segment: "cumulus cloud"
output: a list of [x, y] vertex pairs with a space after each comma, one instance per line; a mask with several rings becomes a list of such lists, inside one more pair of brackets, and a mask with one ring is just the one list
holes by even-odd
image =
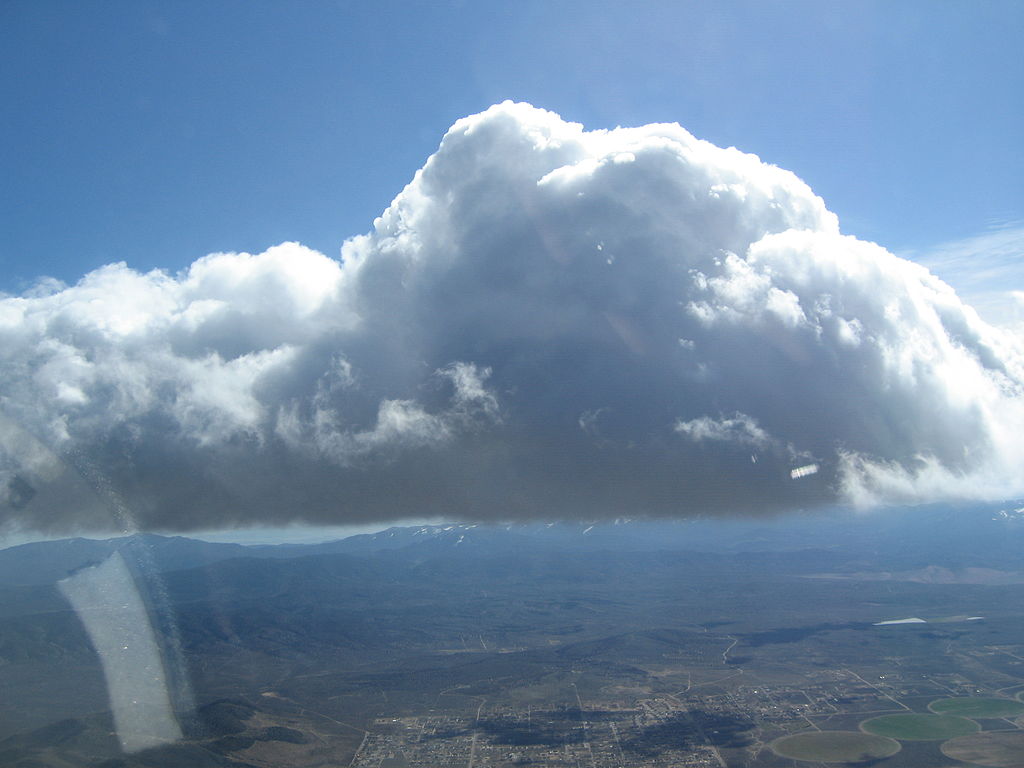
[[259, 254], [211, 254], [176, 275], [109, 264], [70, 286], [45, 282], [28, 294], [0, 299], [0, 477], [7, 520], [48, 530], [123, 524], [156, 530], [301, 520], [334, 523], [426, 516], [490, 519], [755, 512], [826, 504], [1002, 497], [1024, 492], [1024, 355], [1018, 338], [989, 325], [925, 268], [840, 232], [837, 219], [798, 177], [735, 149], [720, 149], [671, 124], [590, 132], [530, 105], [506, 103], [455, 123], [435, 153], [367, 233], [344, 243], [340, 261], [289, 242]]

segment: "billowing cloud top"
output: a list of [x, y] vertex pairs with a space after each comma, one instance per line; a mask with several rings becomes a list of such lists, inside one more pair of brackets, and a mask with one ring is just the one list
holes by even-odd
[[831, 503], [1006, 497], [1024, 491], [1024, 358], [1018, 340], [984, 323], [948, 287], [923, 268], [840, 232], [836, 218], [798, 177], [734, 149], [720, 149], [671, 124], [591, 132], [529, 105], [506, 103], [455, 123], [427, 163], [366, 234], [344, 243], [340, 262], [291, 242], [258, 254], [212, 254], [175, 276], [109, 264], [70, 287], [50, 286], [0, 301], [0, 456], [6, 518], [37, 528], [104, 527], [126, 513], [142, 528], [178, 529], [289, 520], [340, 522], [432, 515], [467, 519], [744, 512]]

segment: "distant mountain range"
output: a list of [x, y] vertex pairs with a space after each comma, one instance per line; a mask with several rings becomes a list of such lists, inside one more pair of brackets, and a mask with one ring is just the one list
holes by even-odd
[[107, 539], [76, 538], [25, 544], [0, 550], [0, 587], [52, 584], [79, 569], [101, 562], [117, 550], [135, 567], [162, 572], [182, 570], [240, 558], [276, 559], [343, 554], [361, 557], [385, 553], [407, 562], [418, 562], [442, 555], [485, 556], [499, 552], [560, 550], [571, 551], [653, 552], [664, 551], [729, 554], [822, 549], [853, 558], [892, 559], [890, 571], [939, 565], [945, 568], [1015, 568], [1024, 549], [1024, 514], [1018, 501], [995, 505], [977, 505], [967, 508], [932, 507], [864, 512], [851, 511], [758, 518], [695, 519], [674, 521], [621, 519], [609, 522], [572, 522], [495, 525], [457, 524], [393, 527], [380, 532], [313, 544], [244, 545], [146, 533]]

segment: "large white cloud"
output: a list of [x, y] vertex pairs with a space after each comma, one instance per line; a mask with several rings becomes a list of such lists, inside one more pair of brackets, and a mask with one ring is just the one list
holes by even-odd
[[836, 218], [798, 177], [736, 150], [718, 148], [671, 124], [591, 132], [529, 105], [505, 103], [454, 124], [437, 151], [366, 234], [344, 243], [340, 262], [290, 242], [258, 254], [211, 254], [176, 276], [110, 264], [69, 287], [44, 284], [30, 294], [0, 300], [0, 457], [7, 518], [38, 528], [103, 527], [127, 515], [143, 528], [180, 528], [290, 520], [343, 522], [420, 515], [489, 518], [670, 514], [766, 510], [831, 503], [1006, 497], [1024, 492], [1024, 357], [1018, 340], [986, 324], [926, 269], [841, 233]]

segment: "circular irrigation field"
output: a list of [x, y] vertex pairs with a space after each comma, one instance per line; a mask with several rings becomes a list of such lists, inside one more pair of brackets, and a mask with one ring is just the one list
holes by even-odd
[[1016, 716], [1024, 713], [1024, 703], [1012, 699], [1000, 698], [961, 697], [939, 699], [930, 703], [928, 707], [932, 712], [942, 715], [953, 715], [974, 718], [1003, 718]]
[[952, 759], [983, 766], [990, 766], [996, 768], [1024, 768], [1024, 731], [986, 731], [956, 738], [942, 744], [940, 748], [943, 754]]
[[821, 731], [803, 733], [782, 737], [771, 743], [771, 749], [779, 756], [798, 760], [829, 763], [860, 762], [888, 757], [899, 751], [901, 747], [899, 743], [893, 739], [868, 733], [849, 731]]
[[934, 740], [944, 740], [980, 731], [980, 726], [972, 720], [962, 717], [951, 715], [927, 714], [897, 714], [877, 717], [864, 721], [860, 725], [861, 729], [871, 734], [903, 740], [919, 741]]

